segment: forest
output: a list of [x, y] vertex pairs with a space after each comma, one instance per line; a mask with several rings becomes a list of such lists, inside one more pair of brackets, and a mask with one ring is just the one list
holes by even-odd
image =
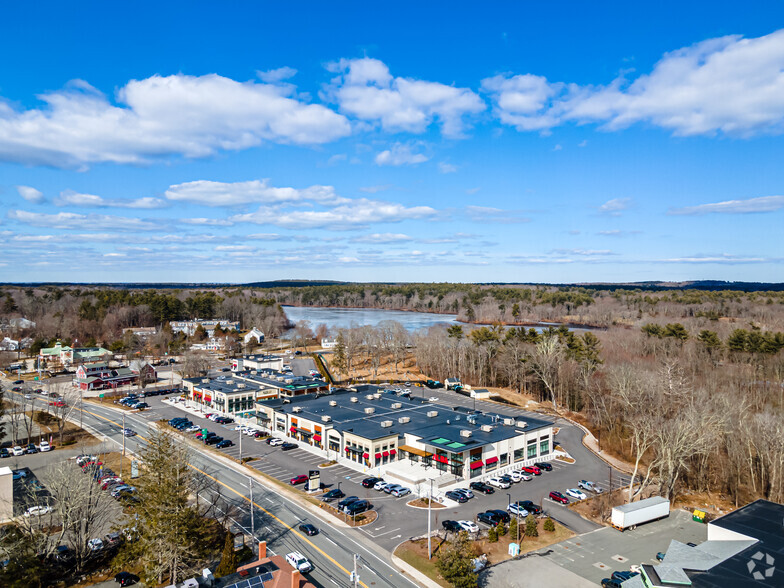
[[[598, 437], [602, 449], [631, 462], [642, 488], [656, 482], [669, 497], [688, 490], [721, 492], [740, 505], [758, 496], [784, 502], [784, 291], [599, 288], [455, 284], [341, 285], [265, 288], [233, 287], [153, 290], [78, 286], [3, 287], [0, 291], [0, 324], [21, 315], [37, 325], [14, 335], [34, 337], [38, 343], [58, 339], [124, 345], [123, 328], [158, 325], [174, 319], [217, 317], [241, 321], [243, 328], [258, 327], [273, 339], [292, 327], [298, 344], [313, 336], [311, 325], [289, 325], [280, 304], [409, 309], [456, 314], [466, 322], [412, 334], [390, 320], [376, 327], [359, 326], [332, 334], [340, 337], [340, 371], [348, 374], [362, 353], [376, 369], [383, 363], [413, 361], [425, 376], [441, 380], [454, 376], [473, 386], [504, 388], [541, 401], [543, 407], [583, 423]], [[319, 337], [327, 333], [325, 325], [314, 326]], [[159, 345], [170, 345], [163, 329]], [[559, 323], [542, 329], [541, 322]]]

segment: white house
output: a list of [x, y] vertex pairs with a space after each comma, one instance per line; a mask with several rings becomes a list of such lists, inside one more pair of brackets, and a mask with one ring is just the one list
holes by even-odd
[[246, 335], [245, 333], [243, 340], [246, 345], [251, 343], [255, 338], [257, 345], [263, 342], [265, 337], [264, 333], [254, 326]]
[[321, 347], [324, 349], [332, 349], [336, 347], [337, 347], [337, 339], [322, 338], [321, 343]]
[[5, 337], [0, 343], [0, 350], [5, 351], [15, 351], [19, 349], [19, 341], [8, 338], [10, 337]]

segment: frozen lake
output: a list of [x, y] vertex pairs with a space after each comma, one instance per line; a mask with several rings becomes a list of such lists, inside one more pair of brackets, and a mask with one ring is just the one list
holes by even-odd
[[330, 329], [349, 328], [353, 326], [377, 326], [381, 321], [393, 320], [402, 324], [408, 331], [412, 332], [440, 324], [449, 325], [457, 323], [457, 315], [377, 309], [365, 309], [328, 307], [327, 308], [282, 306], [291, 323], [296, 323], [302, 320], [309, 321], [312, 329], [323, 323]]

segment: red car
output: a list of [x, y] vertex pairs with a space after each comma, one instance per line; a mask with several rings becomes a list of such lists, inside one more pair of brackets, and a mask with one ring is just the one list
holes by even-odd
[[291, 485], [296, 485], [304, 483], [308, 481], [308, 476], [304, 474], [303, 474], [296, 476], [291, 479], [290, 482]]
[[549, 492], [549, 498], [557, 502], [564, 504], [568, 504], [569, 502], [568, 498], [560, 492], [556, 491]]
[[522, 467], [521, 470], [527, 473], [532, 474], [537, 476], [542, 474], [541, 470], [538, 467], [534, 466], [528, 466], [526, 467]]
[[50, 407], [51, 406], [58, 407], [65, 407], [66, 405], [66, 403], [61, 400], [56, 400], [58, 401], [53, 401], [49, 402]]

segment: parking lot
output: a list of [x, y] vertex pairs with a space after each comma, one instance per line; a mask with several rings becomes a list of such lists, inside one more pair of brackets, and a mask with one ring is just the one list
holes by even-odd
[[[255, 458], [247, 464], [268, 476], [285, 483], [296, 476], [319, 468], [322, 483], [329, 488], [339, 488], [348, 496], [354, 496], [371, 501], [380, 516], [372, 525], [359, 528], [360, 532], [389, 551], [403, 540], [425, 534], [427, 527], [426, 512], [406, 505], [413, 498], [409, 496], [399, 498], [361, 486], [361, 481], [372, 475], [371, 470], [360, 472], [340, 464], [325, 468], [318, 467], [328, 459], [300, 448], [287, 451], [267, 444], [264, 440], [242, 435], [242, 456]], [[556, 440], [578, 460], [573, 464], [551, 460], [552, 472], [545, 471], [531, 480], [514, 484], [508, 489], [495, 488], [495, 492], [489, 496], [474, 491], [475, 497], [466, 503], [432, 511], [434, 529], [441, 528], [441, 521], [466, 519], [474, 521], [478, 513], [491, 509], [506, 509], [510, 501], [530, 500], [539, 505], [552, 517], [578, 533], [585, 533], [602, 527], [580, 517], [577, 513], [549, 499], [548, 495], [553, 489], [562, 492], [575, 487], [580, 479], [589, 479], [606, 489], [628, 484], [629, 478], [611, 469], [582, 446], [579, 434], [562, 429]], [[236, 423], [222, 425], [199, 416], [195, 416], [169, 404], [161, 404], [161, 398], [148, 399], [152, 408], [140, 414], [146, 421], [185, 415], [195, 424], [233, 442], [233, 446], [218, 451], [235, 458], [240, 458], [239, 431], [235, 431]], [[444, 404], [457, 404], [454, 393], [426, 390], [427, 395], [438, 395]], [[492, 410], [508, 414], [532, 414], [514, 408], [492, 405]], [[489, 406], [483, 402], [478, 408], [489, 410]], [[474, 402], [459, 395], [462, 402]], [[444, 492], [435, 490], [436, 496]], [[467, 482], [460, 487], [468, 488]]]

